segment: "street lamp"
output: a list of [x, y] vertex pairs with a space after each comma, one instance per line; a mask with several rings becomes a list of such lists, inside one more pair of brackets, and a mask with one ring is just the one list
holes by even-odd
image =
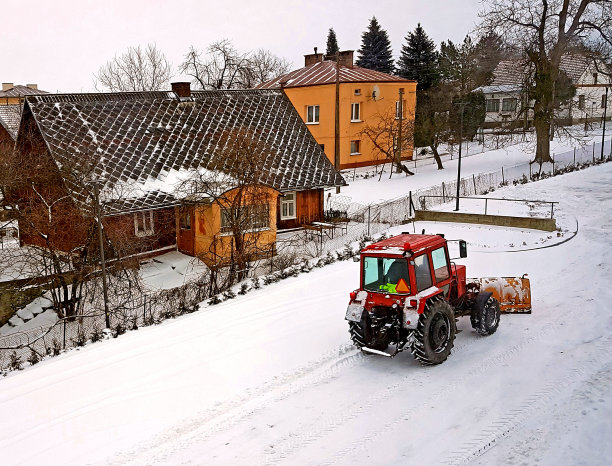
[[464, 109], [468, 102], [460, 102], [455, 104], [461, 106], [460, 121], [460, 134], [459, 143], [458, 166], [457, 187], [456, 202], [456, 206], [455, 211], [459, 211], [460, 186], [461, 182], [461, 165], [462, 143], [462, 135], [463, 117]]
[[[605, 130], [606, 126], [607, 106], [608, 98], [608, 86], [606, 86], [605, 91], [604, 105], [603, 120], [602, 140], [601, 147], [601, 155], [600, 157], [602, 161], [604, 157]], [[612, 153], [612, 148], [611, 151]]]
[[110, 316], [108, 302], [108, 293], [106, 272], [106, 268], [104, 246], [103, 235], [102, 231], [103, 227], [102, 220], [102, 213], [100, 204], [99, 191], [100, 180], [93, 180], [89, 183], [93, 185], [94, 193], [95, 213], [98, 230], [99, 244], [103, 286], [104, 309], [105, 315], [105, 322], [106, 328], [110, 329]]

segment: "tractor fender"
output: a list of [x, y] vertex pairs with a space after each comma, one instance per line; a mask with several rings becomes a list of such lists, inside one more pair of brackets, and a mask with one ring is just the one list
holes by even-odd
[[[416, 295], [406, 298], [403, 313], [403, 320], [402, 324], [404, 328], [411, 329], [416, 329], [420, 315], [424, 312], [426, 303], [430, 299], [443, 293], [442, 289], [433, 286], [422, 291]], [[417, 303], [416, 306], [411, 306], [410, 302], [416, 299]]]
[[347, 310], [345, 316], [345, 320], [355, 322], [361, 322], [363, 314], [365, 312], [365, 308], [362, 304], [353, 302], [348, 305]]
[[483, 291], [485, 292], [480, 292], [477, 296], [474, 302], [472, 310], [473, 313], [478, 313], [478, 311], [482, 310], [490, 297], [491, 297], [492, 293], [493, 292], [489, 292]]

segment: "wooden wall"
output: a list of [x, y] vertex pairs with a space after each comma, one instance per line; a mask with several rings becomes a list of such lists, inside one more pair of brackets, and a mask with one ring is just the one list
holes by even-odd
[[296, 191], [296, 219], [280, 220], [280, 196], [277, 202], [277, 212], [278, 210], [277, 221], [278, 229], [298, 228], [302, 225], [311, 223], [317, 221], [322, 221], [324, 212], [324, 189], [314, 189], [316, 190]]

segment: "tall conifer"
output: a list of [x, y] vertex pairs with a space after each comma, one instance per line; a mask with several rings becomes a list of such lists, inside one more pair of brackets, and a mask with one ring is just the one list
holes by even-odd
[[337, 38], [335, 32], [333, 28], [330, 28], [328, 34], [327, 39], [326, 56], [329, 58], [335, 57], [335, 56], [339, 51], [339, 47], [337, 42]]
[[407, 43], [402, 46], [400, 57], [398, 61], [398, 66], [397, 73], [401, 77], [418, 81], [417, 90], [426, 90], [430, 88], [437, 82], [439, 78], [436, 47], [434, 43], [427, 35], [419, 23], [414, 32], [410, 32], [405, 39]]
[[390, 74], [394, 73], [394, 67], [390, 42], [387, 32], [381, 28], [376, 18], [374, 16], [370, 21], [368, 28], [362, 35], [362, 42], [361, 47], [358, 51], [358, 59], [356, 63], [358, 66]]

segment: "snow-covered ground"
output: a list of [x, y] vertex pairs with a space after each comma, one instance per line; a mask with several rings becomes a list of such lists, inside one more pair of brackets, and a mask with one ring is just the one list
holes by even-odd
[[[359, 174], [369, 173], [371, 176], [365, 179], [358, 176], [353, 180], [353, 170], [344, 170], [343, 175], [350, 185], [341, 189], [341, 196], [348, 198], [353, 202], [366, 205], [407, 195], [408, 191], [414, 191], [457, 179], [457, 155], [451, 161], [448, 155], [443, 158], [444, 169], [440, 171], [430, 158], [430, 163], [413, 167], [410, 161], [404, 163], [416, 174], [412, 176], [393, 173], [389, 180], [389, 164], [386, 165], [385, 172], [380, 179], [378, 175], [374, 176], [374, 170], [371, 166], [355, 170]], [[534, 158], [534, 146], [532, 140], [524, 143], [517, 143], [497, 149], [493, 149], [482, 152], [483, 148], [475, 143], [469, 143], [468, 156], [462, 157], [461, 172], [462, 179], [483, 173], [498, 171], [503, 167], [508, 168], [527, 163]], [[551, 141], [551, 154], [557, 154], [569, 151], [578, 146], [601, 142], [601, 130], [595, 129], [586, 136], [582, 133], [580, 127], [571, 127], [579, 138], [558, 137]], [[606, 141], [611, 139], [607, 132]]]
[[0, 380], [0, 449], [3, 464], [430, 464], [608, 464], [612, 454], [612, 344], [611, 291], [612, 164], [603, 165], [534, 183], [500, 189], [495, 193], [513, 197], [560, 200], [558, 211], [568, 218], [577, 218], [579, 227], [574, 238], [554, 247], [505, 252], [508, 240], [521, 245], [525, 234], [518, 230], [444, 224], [415, 225], [416, 231], [445, 232], [448, 238], [463, 237], [470, 241], [469, 257], [463, 260], [470, 276], [529, 275], [532, 287], [533, 315], [503, 315], [498, 333], [479, 338], [462, 317], [452, 356], [439, 367], [420, 367], [407, 352], [390, 359], [360, 353], [350, 343], [344, 316], [349, 292], [358, 285], [358, 263], [340, 262], [266, 287], [199, 312], [63, 354]]

